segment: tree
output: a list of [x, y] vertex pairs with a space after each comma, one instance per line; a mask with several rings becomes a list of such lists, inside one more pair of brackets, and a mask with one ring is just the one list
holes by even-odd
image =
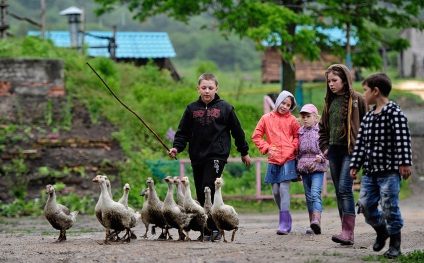
[[[142, 21], [159, 14], [165, 14], [179, 21], [188, 23], [191, 17], [207, 13], [215, 19], [214, 25], [201, 25], [202, 28], [210, 28], [218, 30], [225, 36], [235, 34], [242, 38], [246, 37], [255, 41], [259, 50], [264, 48], [262, 41], [266, 40], [276, 45], [281, 50], [284, 88], [294, 93], [296, 84], [295, 79], [295, 70], [293, 59], [295, 55], [300, 54], [308, 60], [313, 60], [319, 58], [320, 50], [324, 47], [341, 55], [340, 41], [331, 40], [325, 34], [320, 33], [319, 29], [337, 27], [346, 32], [345, 45], [349, 61], [351, 45], [349, 41], [351, 35], [358, 39], [355, 50], [362, 53], [355, 55], [352, 60], [355, 65], [370, 68], [381, 68], [381, 57], [378, 50], [381, 45], [396, 50], [401, 50], [408, 47], [408, 43], [398, 38], [388, 41], [384, 38], [378, 29], [385, 28], [393, 28], [412, 27], [424, 29], [424, 22], [417, 19], [420, 11], [424, 6], [424, 0], [389, 0], [385, 1], [373, 0], [277, 0], [186, 0], [182, 1], [166, 0], [94, 0], [102, 6], [97, 11], [98, 15], [111, 11], [119, 4], [127, 4], [129, 10], [133, 12], [135, 19]], [[368, 26], [373, 23], [376, 27]]]
[[399, 29], [410, 27], [424, 29], [424, 21], [419, 20], [420, 13], [424, 5], [424, 1], [420, 0], [407, 1], [401, 0], [375, 1], [365, 0], [317, 0], [307, 8], [317, 22], [317, 25], [324, 28], [331, 27], [337, 27], [345, 30], [346, 34], [346, 49], [347, 63], [350, 64], [351, 45], [350, 44], [350, 36], [356, 37], [358, 40], [355, 50], [357, 55], [353, 56], [352, 61], [355, 66], [376, 69], [381, 69], [382, 64], [379, 50], [381, 48], [383, 55], [387, 49], [401, 51], [409, 47], [409, 43], [405, 40], [400, 38], [387, 39], [383, 33], [383, 29], [390, 29], [394, 28]]
[[[163, 0], [94, 0], [102, 6], [97, 11], [98, 15], [111, 11], [119, 3], [128, 4], [128, 9], [135, 14], [134, 18], [140, 21], [144, 21], [150, 17], [160, 14], [165, 14], [179, 21], [188, 23], [191, 17], [206, 13], [213, 17], [216, 22], [212, 25], [201, 25], [202, 28], [210, 28], [218, 30], [225, 36], [235, 34], [242, 38], [246, 37], [255, 41], [259, 50], [264, 48], [262, 41], [266, 40], [277, 45], [281, 52], [283, 65], [284, 88], [294, 93], [295, 87], [295, 70], [293, 60], [294, 54], [301, 54], [310, 60], [317, 59], [320, 53], [320, 49], [317, 43], [317, 37], [313, 29], [306, 27], [296, 31], [296, 25], [312, 26], [313, 20], [307, 15], [303, 15], [303, 0], [281, 1], [276, 0], [272, 1], [232, 0], [187, 0], [183, 1]], [[204, 41], [214, 41], [212, 38]]]

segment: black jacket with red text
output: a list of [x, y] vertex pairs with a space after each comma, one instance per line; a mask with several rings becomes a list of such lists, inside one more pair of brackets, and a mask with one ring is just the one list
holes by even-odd
[[199, 96], [198, 100], [189, 104], [184, 112], [174, 139], [173, 147], [182, 152], [185, 148], [187, 143], [189, 143], [189, 154], [192, 164], [212, 159], [227, 161], [230, 153], [231, 143], [231, 135], [235, 140], [235, 144], [242, 157], [248, 154], [249, 146], [245, 139], [245, 134], [237, 117], [233, 106], [215, 94], [215, 98], [208, 104], [204, 103]]

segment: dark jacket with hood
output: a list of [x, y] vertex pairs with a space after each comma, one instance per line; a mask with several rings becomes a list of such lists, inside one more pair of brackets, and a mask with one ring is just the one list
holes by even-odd
[[[347, 78], [349, 89], [350, 96], [349, 101], [347, 121], [347, 131], [348, 153], [352, 154], [355, 143], [356, 138], [360, 127], [361, 122], [368, 110], [368, 106], [363, 97], [363, 95], [358, 92], [354, 91], [352, 83], [352, 79], [351, 74], [348, 68], [344, 65], [340, 64], [336, 64], [331, 67], [340, 67], [344, 72]], [[319, 124], [320, 131], [319, 132], [320, 137], [319, 140], [319, 144], [320, 148], [323, 153], [328, 149], [329, 145], [330, 132], [329, 121], [329, 113], [330, 103], [329, 99], [332, 92], [329, 87], [328, 83], [327, 81], [327, 86], [325, 99], [325, 103], [322, 114]], [[328, 76], [326, 74], [326, 81], [328, 80]]]
[[227, 161], [230, 153], [231, 143], [231, 135], [235, 140], [235, 144], [242, 157], [248, 154], [249, 146], [245, 139], [245, 134], [237, 117], [233, 106], [215, 94], [215, 98], [210, 103], [206, 104], [202, 101], [200, 95], [198, 100], [189, 104], [184, 112], [174, 139], [173, 147], [182, 152], [185, 148], [187, 143], [189, 143], [189, 156], [192, 164], [194, 164], [212, 159]]

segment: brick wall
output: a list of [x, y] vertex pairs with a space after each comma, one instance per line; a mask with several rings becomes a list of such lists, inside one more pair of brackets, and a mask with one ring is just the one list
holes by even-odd
[[56, 59], [0, 59], [0, 116], [12, 122], [17, 121], [21, 123], [35, 123], [44, 121], [48, 102], [53, 102], [53, 115], [58, 116], [64, 100], [65, 94], [64, 78], [63, 61]]

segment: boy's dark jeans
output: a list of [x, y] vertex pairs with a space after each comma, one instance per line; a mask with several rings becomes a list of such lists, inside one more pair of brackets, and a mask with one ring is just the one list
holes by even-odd
[[[399, 206], [399, 197], [401, 177], [397, 172], [383, 177], [369, 176], [362, 176], [361, 185], [360, 196], [358, 201], [359, 211], [364, 214], [366, 223], [374, 227], [379, 226], [384, 219], [386, 220], [388, 233], [392, 235], [399, 233], [403, 225], [403, 218], [402, 218]], [[380, 201], [381, 211], [378, 207]]]

